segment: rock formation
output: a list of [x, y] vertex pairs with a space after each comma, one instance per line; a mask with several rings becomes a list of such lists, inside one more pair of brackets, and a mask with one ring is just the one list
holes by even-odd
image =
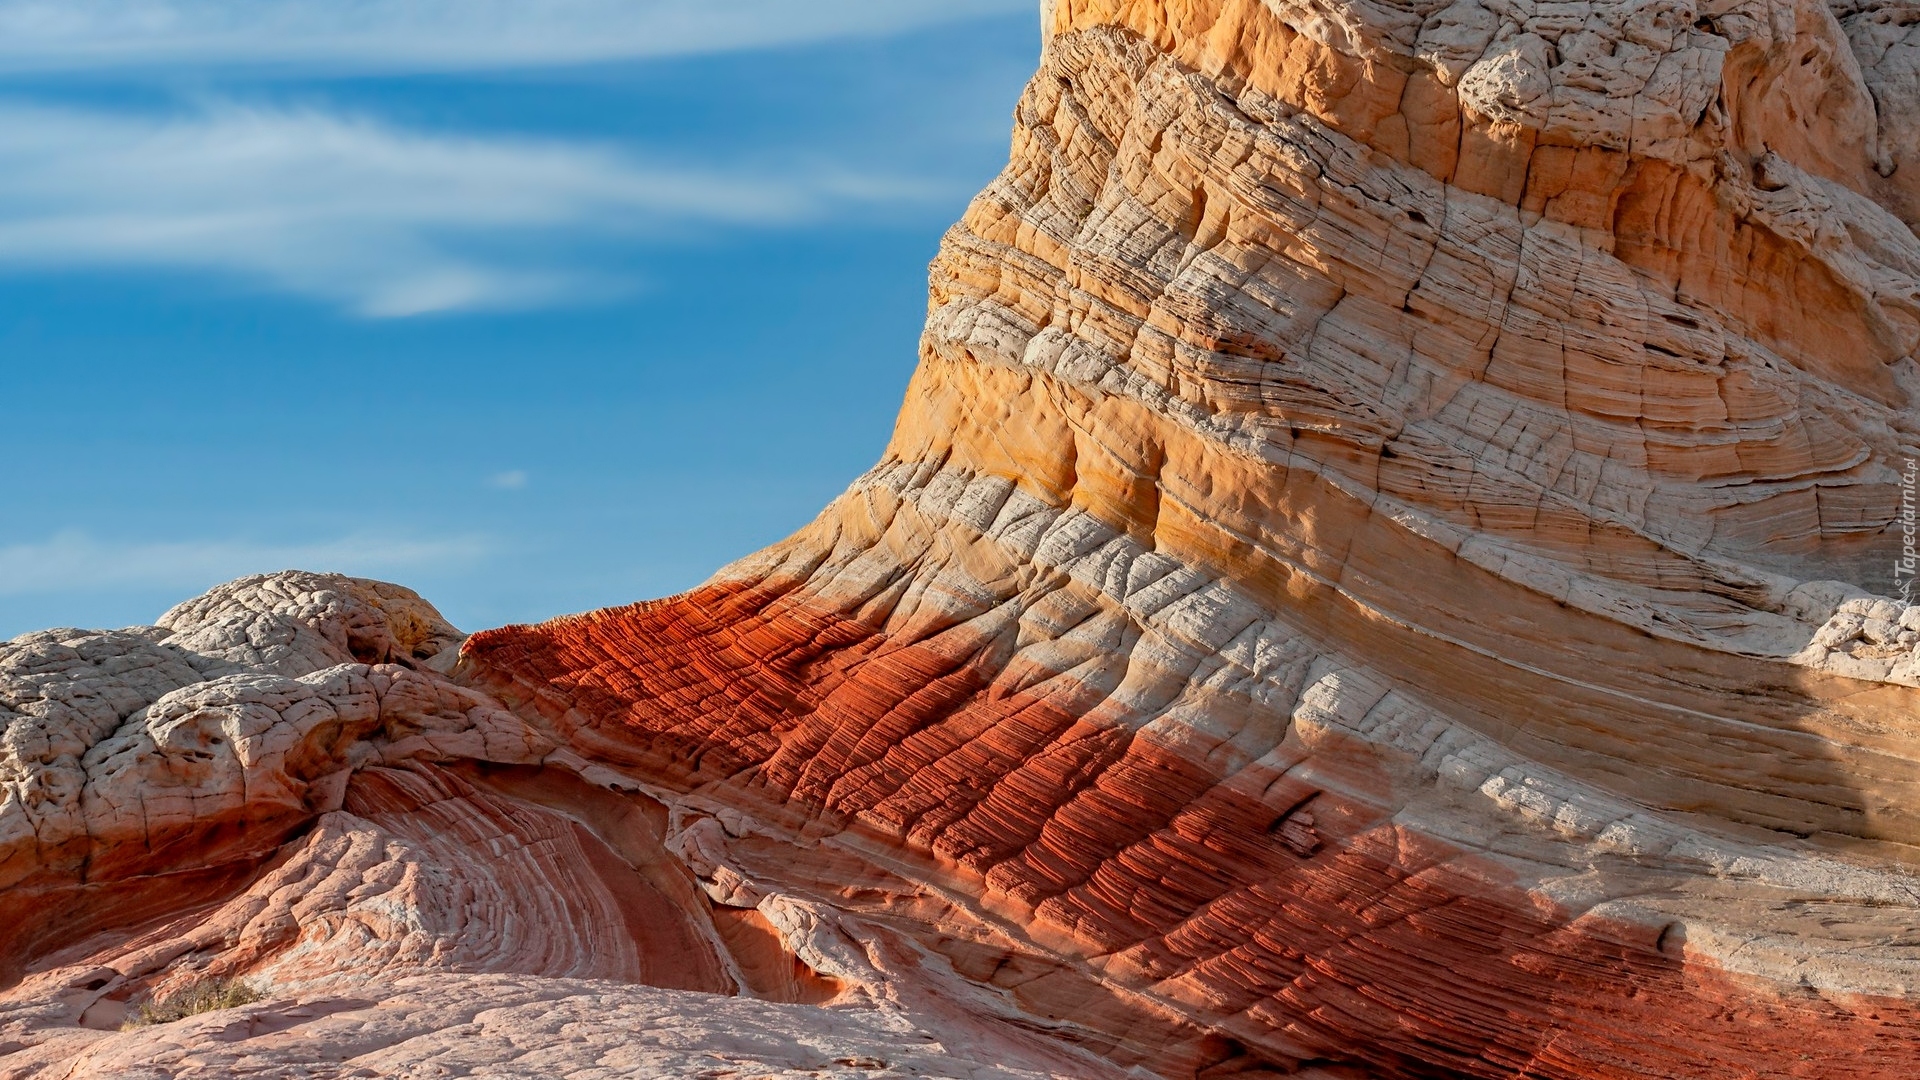
[[[845, 854], [760, 884], [750, 868], [776, 840], [733, 807], [612, 772], [443, 674], [461, 635], [407, 589], [335, 576], [291, 573], [239, 581], [169, 612], [157, 627], [118, 632], [46, 631], [0, 647], [6, 803], [0, 806], [0, 951], [9, 988], [0, 995], [0, 1077], [145, 1078], [368, 1076], [790, 1076], [1119, 1077], [1106, 1060], [1065, 1043], [929, 955], [904, 931], [831, 907], [795, 886], [883, 899], [938, 925], [942, 902], [930, 889]], [[140, 1006], [226, 979], [243, 981], [260, 1000], [163, 1024], [140, 1024]]]
[[[921, 359], [885, 459], [803, 531], [682, 596], [467, 639], [404, 590], [312, 575], [248, 580], [170, 613], [156, 630], [30, 635], [2, 653], [6, 974], [0, 1076], [389, 1075], [412, 1063], [522, 1075], [1318, 1076], [1399, 1078], [1913, 1077], [1920, 1059], [1920, 608], [1899, 600], [1903, 481], [1920, 443], [1920, 7], [1906, 0], [1510, 3], [1505, 0], [1053, 0], [1041, 68], [1017, 108], [1011, 163], [949, 233], [935, 262]], [[271, 995], [260, 1004], [111, 1032], [137, 1004], [199, 979], [247, 976]]]

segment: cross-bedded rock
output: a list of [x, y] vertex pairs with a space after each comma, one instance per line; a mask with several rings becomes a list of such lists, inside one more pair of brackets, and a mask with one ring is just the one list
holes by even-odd
[[[1908, 7], [1780, 1], [1598, 3], [1057, 0], [1044, 6], [1045, 57], [1016, 112], [1011, 162], [948, 234], [934, 263], [922, 356], [884, 461], [808, 528], [685, 597], [478, 635], [464, 650], [467, 675], [589, 752], [883, 848], [1132, 1002], [1148, 1002], [1233, 1046], [1110, 1014], [1096, 1021], [1161, 1070], [1334, 1067], [1393, 1077], [1906, 1076], [1920, 1061], [1912, 844], [1920, 840], [1920, 614], [1895, 596], [1902, 472], [1920, 452], [1920, 268]], [[1079, 998], [1024, 985], [1030, 1010], [1065, 1014]]]
[[[440, 671], [462, 636], [413, 593], [381, 582], [288, 572], [236, 582], [175, 608], [155, 627], [112, 632], [46, 631], [0, 646], [0, 700], [5, 701], [6, 797], [0, 804], [5, 991], [0, 991], [0, 1077], [419, 1076], [423, 1075], [718, 1076], [740, 1068], [771, 1076], [1119, 1077], [1116, 1067], [1065, 1039], [1032, 1033], [1033, 1020], [958, 976], [899, 930], [863, 922], [826, 902], [848, 885], [747, 872], [730, 845], [758, 828], [736, 810], [661, 790], [598, 765]], [[254, 999], [208, 1015], [142, 1025], [140, 1018], [197, 987], [239, 985]], [[938, 907], [915, 883], [866, 869], [865, 892], [903, 906]], [[790, 858], [805, 863], [805, 840], [789, 836]], [[931, 921], [960, 932], [965, 917]], [[861, 865], [845, 853], [828, 865]]]
[[[389, 1075], [1302, 1076], [1329, 1079], [1909, 1078], [1920, 1065], [1920, 609], [1897, 598], [1902, 478], [1920, 455], [1920, 9], [1910, 3], [1796, 0], [1048, 0], [1042, 66], [1017, 107], [1010, 163], [947, 235], [933, 266], [922, 355], [885, 458], [806, 529], [685, 595], [467, 639], [403, 589], [311, 574], [249, 579], [182, 606], [150, 630], [30, 635], [1, 652], [0, 891], [12, 987], [0, 996], [0, 1075]], [[268, 998], [215, 1016], [110, 1033], [143, 1000], [249, 977]]]

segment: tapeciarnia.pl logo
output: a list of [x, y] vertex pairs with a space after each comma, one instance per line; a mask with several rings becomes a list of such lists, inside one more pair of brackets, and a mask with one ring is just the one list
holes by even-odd
[[1920, 478], [1920, 460], [1907, 458], [1900, 476], [1901, 504], [1897, 518], [1902, 538], [1902, 551], [1894, 566], [1894, 580], [1895, 590], [1905, 602], [1912, 603], [1916, 577], [1917, 562], [1916, 549], [1917, 520], [1920, 520], [1916, 505], [1916, 480]]

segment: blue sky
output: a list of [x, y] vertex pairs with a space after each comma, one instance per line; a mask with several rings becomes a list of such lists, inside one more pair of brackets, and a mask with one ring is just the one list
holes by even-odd
[[670, 0], [0, 0], [0, 370], [5, 372], [8, 528], [0, 533], [0, 638], [51, 625], [137, 625], [221, 579], [291, 566], [381, 577], [414, 586], [469, 630], [671, 593], [800, 526], [880, 454], [915, 358], [928, 263], [942, 232], [1004, 162], [1012, 106], [1038, 55], [1031, 0], [737, 0], [727, 5]]

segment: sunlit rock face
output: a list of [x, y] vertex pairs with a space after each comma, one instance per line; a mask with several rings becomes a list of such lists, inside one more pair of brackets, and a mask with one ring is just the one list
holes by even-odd
[[[1, 645], [0, 958], [0, 1078], [559, 1077], [945, 1076], [999, 1080], [1122, 1076], [1109, 1058], [1065, 1040], [924, 949], [913, 934], [934, 926], [977, 935], [984, 956], [1009, 936], [880, 863], [762, 826], [729, 804], [605, 767], [444, 673], [462, 636], [415, 594], [391, 585], [330, 575], [290, 573], [235, 582], [167, 613], [159, 626], [114, 632], [51, 630]], [[155, 1023], [169, 1001], [203, 987], [245, 988], [237, 1005]], [[900, 926], [831, 903], [843, 895], [898, 914]]]
[[464, 650], [464, 675], [586, 753], [867, 852], [1085, 981], [1004, 978], [955, 933], [913, 931], [972, 978], [1000, 979], [1025, 1011], [1107, 1034], [1110, 1057], [1176, 1076], [1241, 1067], [1400, 1077], [1912, 1076], [1920, 1064], [1914, 843], [1920, 841], [1920, 611], [1895, 599], [1904, 462], [1920, 454], [1919, 9], [1907, 4], [1056, 2], [1045, 11], [1046, 55], [1017, 110], [1011, 163], [949, 233], [934, 264], [922, 357], [885, 459], [803, 532], [680, 598], [477, 636]]
[[[0, 1077], [601, 1076], [1552, 1078], [1920, 1076], [1920, 609], [1898, 599], [1906, 463], [1920, 455], [1920, 6], [1909, 3], [1054, 2], [1044, 6], [1045, 55], [1016, 112], [1011, 162], [941, 245], [919, 365], [886, 457], [805, 530], [680, 597], [465, 638], [405, 589], [297, 573], [236, 582], [129, 632], [49, 631], [0, 647]], [[167, 1023], [119, 1028], [180, 989], [239, 978], [260, 1000]]]

